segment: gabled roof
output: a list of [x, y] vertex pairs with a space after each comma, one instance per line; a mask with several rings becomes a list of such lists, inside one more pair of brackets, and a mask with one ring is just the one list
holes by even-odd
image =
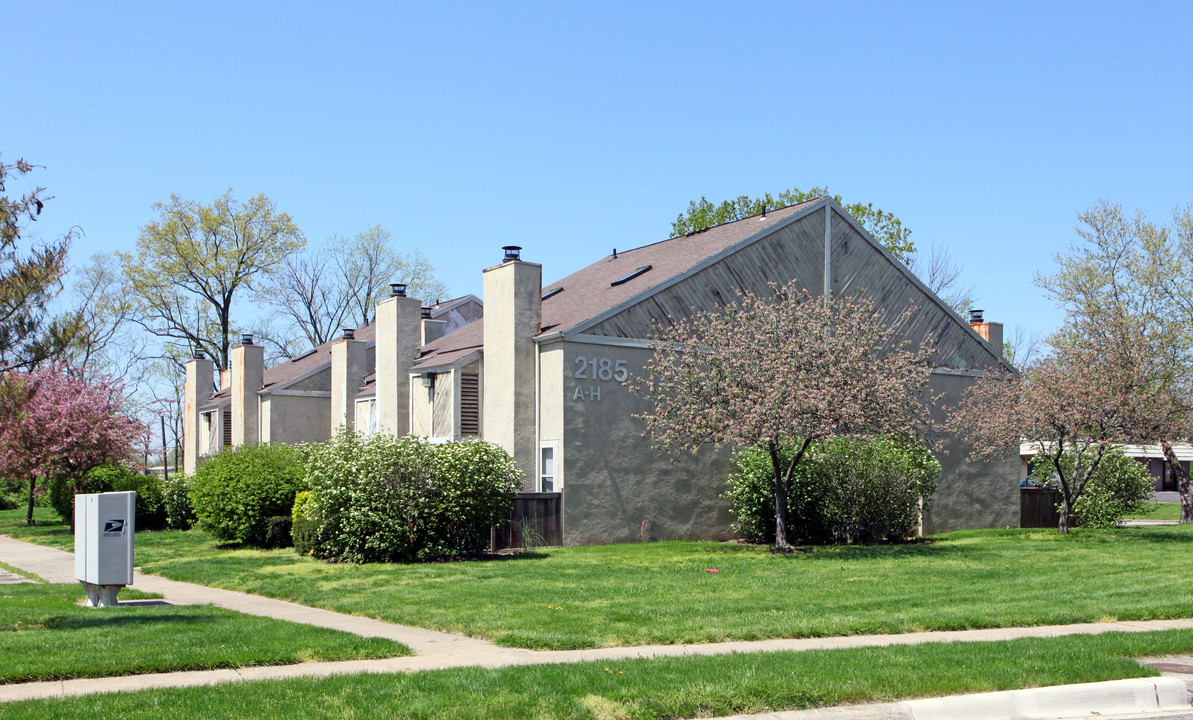
[[[817, 203], [817, 199], [630, 250], [616, 252], [544, 288], [543, 295], [540, 336], [568, 331], [648, 290], [652, 287], [683, 273], [711, 257], [760, 232], [768, 229]], [[467, 325], [423, 347], [415, 367], [438, 367], [452, 363], [483, 347], [483, 319]]]
[[[262, 390], [279, 390], [331, 367], [331, 346], [334, 340], [322, 344], [303, 354], [268, 368], [264, 372]], [[370, 323], [355, 329], [355, 339], [366, 342], [366, 347], [373, 346], [375, 342], [375, 323]], [[198, 409], [202, 411], [221, 405], [230, 397], [230, 387], [225, 387], [215, 394]]]

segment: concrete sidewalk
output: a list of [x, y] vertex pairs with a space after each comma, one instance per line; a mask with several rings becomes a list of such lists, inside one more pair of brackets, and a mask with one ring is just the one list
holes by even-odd
[[956, 720], [965, 719], [998, 720], [1065, 720], [1084, 718], [1151, 716], [1157, 713], [1190, 712], [1189, 689], [1182, 680], [1166, 677], [1159, 677], [997, 692], [911, 700], [892, 703], [859, 705], [723, 717], [714, 720]]
[[[889, 646], [933, 643], [997, 641], [1024, 638], [1193, 628], [1193, 619], [1097, 623], [974, 630], [728, 642], [708, 644], [617, 647], [568, 651], [536, 651], [499, 647], [487, 641], [312, 608], [281, 600], [165, 579], [136, 572], [133, 588], [161, 594], [170, 604], [211, 604], [249, 614], [333, 629], [368, 637], [382, 637], [403, 643], [416, 652], [418, 656], [373, 660], [303, 663], [294, 665], [167, 673], [106, 678], [0, 685], [0, 702], [157, 688], [200, 686], [251, 680], [325, 677], [344, 674], [409, 672], [471, 666], [498, 667], [628, 659]], [[880, 714], [831, 714], [845, 709], [802, 711], [822, 714], [768, 714], [758, 718], [917, 718], [975, 717], [994, 718], [1037, 717], [1033, 715], [976, 714], [958, 711], [963, 706], [950, 702], [979, 703], [975, 695], [856, 707], [850, 711]], [[73, 554], [0, 536], [0, 561], [53, 582], [75, 583]], [[1121, 703], [1134, 703], [1140, 698], [1172, 698], [1178, 684], [1182, 690], [1180, 710], [1190, 710], [1185, 683], [1173, 675], [1149, 691], [1139, 690], [1138, 680], [1114, 682], [1131, 683], [1111, 692], [1120, 704], [1109, 703], [1105, 712], [1124, 713], [1157, 710], [1158, 704], [1133, 710], [1117, 710]], [[1015, 696], [1011, 702], [998, 693], [990, 693], [990, 708], [1022, 707], [1035, 695]], [[1037, 692], [1055, 693], [1068, 697], [1064, 688], [1044, 688]], [[1085, 688], [1071, 697], [1084, 697], [1093, 690]], [[1055, 713], [1047, 717], [1080, 717]], [[932, 709], [938, 706], [946, 708], [943, 715]]]
[[[478, 655], [499, 651], [504, 653], [510, 651], [482, 640], [391, 623], [309, 607], [282, 600], [176, 581], [135, 571], [133, 588], [141, 591], [161, 594], [168, 603], [176, 605], [199, 605], [208, 604], [244, 613], [332, 629], [367, 637], [381, 637], [405, 644], [420, 655], [445, 653], [444, 646], [453, 646], [455, 654]], [[36, 574], [51, 583], [76, 583], [74, 555], [58, 549], [35, 545], [0, 535], [0, 560], [16, 568]]]

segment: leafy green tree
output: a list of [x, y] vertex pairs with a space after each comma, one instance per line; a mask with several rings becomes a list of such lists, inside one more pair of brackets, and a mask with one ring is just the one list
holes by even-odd
[[18, 197], [9, 197], [4, 194], [11, 179], [26, 175], [34, 170], [33, 165], [22, 159], [9, 165], [0, 160], [0, 372], [30, 367], [59, 356], [75, 343], [79, 330], [76, 318], [71, 316], [51, 317], [46, 305], [60, 292], [71, 236], [67, 235], [54, 242], [37, 244], [25, 254], [19, 248], [26, 221], [36, 221], [42, 212], [46, 199], [43, 188], [38, 187]]
[[205, 350], [221, 369], [228, 367], [233, 307], [241, 292], [251, 287], [251, 283], [273, 272], [284, 259], [305, 247], [305, 238], [288, 214], [278, 212], [274, 203], [263, 193], [241, 203], [229, 191], [207, 206], [172, 195], [168, 203], [156, 203], [157, 219], [142, 227], [135, 253], [119, 253], [123, 271], [138, 302], [137, 320], [146, 330], [167, 342], [179, 354], [188, 356], [196, 349]]
[[[699, 201], [690, 202], [688, 210], [677, 217], [671, 228], [673, 236], [683, 235], [759, 214], [766, 210], [789, 206], [829, 195], [827, 187], [813, 187], [806, 191], [794, 187], [772, 196], [770, 192], [755, 198], [744, 195], [715, 205], [702, 196]], [[911, 230], [903, 226], [899, 218], [879, 208], [874, 208], [872, 203], [855, 203], [846, 205], [840, 195], [832, 195], [833, 199], [839, 204], [889, 251], [905, 263], [909, 262], [916, 249], [910, 238]]]

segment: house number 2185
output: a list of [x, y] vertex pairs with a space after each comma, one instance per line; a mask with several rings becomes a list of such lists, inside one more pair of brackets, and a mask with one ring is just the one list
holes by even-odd
[[628, 377], [628, 371], [625, 360], [616, 360], [606, 357], [577, 357], [574, 364], [578, 366], [574, 375], [574, 379], [588, 379], [604, 381], [616, 380], [623, 383]]

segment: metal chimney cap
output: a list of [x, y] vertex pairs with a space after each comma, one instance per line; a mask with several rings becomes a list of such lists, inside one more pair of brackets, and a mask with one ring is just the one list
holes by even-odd
[[406, 297], [407, 284], [403, 283], [391, 283], [390, 287], [391, 289], [391, 297]]
[[969, 309], [969, 323], [979, 323], [983, 322], [983, 316], [984, 310], [980, 309]]
[[432, 308], [424, 306], [420, 310], [422, 319], [431, 319]]
[[520, 260], [520, 252], [522, 248], [521, 246], [511, 245], [501, 247], [504, 252], [504, 262]]
[[253, 334], [241, 334], [241, 341], [242, 345], [253, 345]]
[[354, 335], [354, 328], [343, 328], [342, 333], [343, 339], [348, 340], [353, 340], [355, 336]]
[[201, 348], [196, 348], [193, 355], [194, 359], [206, 359], [205, 353]]

